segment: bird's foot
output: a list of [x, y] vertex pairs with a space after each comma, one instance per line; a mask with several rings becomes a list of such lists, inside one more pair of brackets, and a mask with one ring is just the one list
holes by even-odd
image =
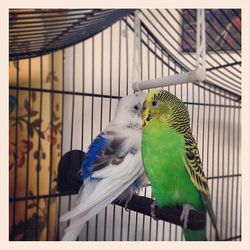
[[130, 210], [128, 209], [128, 205], [134, 195], [137, 195], [137, 193], [130, 192], [130, 193], [127, 199], [126, 198], [124, 209], [125, 207], [125, 211], [126, 211]]
[[185, 204], [183, 207], [181, 217], [180, 215], [180, 220], [183, 221], [183, 226], [186, 230], [187, 228], [188, 221], [190, 210], [196, 210], [189, 204]]
[[124, 206], [126, 212], [127, 210], [128, 212], [128, 204], [130, 200], [127, 199], [125, 203], [125, 208]]
[[157, 207], [156, 202], [155, 200], [154, 200], [151, 205], [151, 217], [155, 220], [157, 220], [155, 210], [156, 212], [156, 205]]

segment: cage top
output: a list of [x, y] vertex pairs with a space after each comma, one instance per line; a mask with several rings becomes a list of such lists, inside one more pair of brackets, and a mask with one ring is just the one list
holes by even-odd
[[[119, 20], [123, 19], [126, 24], [134, 32], [134, 16], [132, 15], [135, 9], [10, 9], [9, 14], [9, 59], [12, 60], [22, 59], [44, 55], [51, 52], [68, 47], [85, 40], [106, 29]], [[161, 60], [166, 60], [173, 73], [177, 74], [181, 72], [186, 72], [194, 69], [196, 64], [196, 57], [194, 53], [196, 49], [196, 9], [141, 9], [140, 12], [142, 43]], [[241, 9], [205, 9], [206, 33], [206, 52], [207, 78], [203, 83], [206, 88], [211, 88], [221, 89], [229, 94], [235, 96], [232, 98], [241, 101]], [[129, 16], [126, 20], [122, 17]], [[173, 66], [178, 65], [177, 69]]]
[[10, 9], [9, 14], [9, 60], [21, 59], [43, 55], [52, 51], [70, 46], [88, 38], [103, 30], [125, 16], [132, 13], [135, 9]]

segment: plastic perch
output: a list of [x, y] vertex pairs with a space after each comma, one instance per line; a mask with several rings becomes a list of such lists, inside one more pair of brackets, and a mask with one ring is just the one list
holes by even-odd
[[[57, 180], [58, 184], [57, 187], [60, 195], [77, 194], [79, 190], [83, 183], [83, 179], [80, 173], [81, 168], [82, 168], [81, 164], [85, 156], [84, 152], [80, 150], [72, 150], [64, 154], [59, 163], [58, 170], [58, 175]], [[169, 222], [178, 225], [182, 226], [184, 224], [180, 219], [182, 211], [182, 207], [171, 207], [157, 208], [156, 206], [155, 214], [157, 219]], [[146, 197], [134, 195], [129, 203], [128, 202], [127, 208], [133, 211], [149, 216], [151, 216], [151, 205], [153, 201], [152, 199]], [[199, 230], [205, 228], [206, 219], [206, 215], [203, 213], [198, 213], [197, 211], [191, 210], [189, 216], [187, 227], [193, 230]], [[116, 204], [120, 206], [125, 207], [125, 203], [123, 201], [122, 203], [114, 202]]]
[[[182, 207], [170, 207], [166, 206], [162, 208], [156, 208], [155, 211], [155, 219], [160, 220], [161, 220], [175, 224], [181, 226], [183, 226], [183, 221], [180, 220], [182, 211]], [[127, 209], [149, 216], [151, 216], [151, 205], [153, 201], [153, 200], [147, 197], [140, 196], [134, 195], [131, 200], [127, 205]], [[204, 213], [200, 213], [194, 210], [190, 210], [188, 221], [187, 225], [188, 229], [195, 230], [200, 230], [205, 228], [206, 222], [206, 214]], [[117, 205], [124, 207], [126, 203], [122, 202], [123, 203], [114, 202]]]
[[133, 90], [137, 92], [140, 91], [147, 89], [156, 88], [170, 85], [174, 85], [183, 83], [192, 82], [201, 82], [205, 80], [206, 78], [206, 71], [202, 68], [198, 68], [198, 69], [184, 73], [177, 74], [164, 77], [138, 82], [134, 82], [132, 86]]

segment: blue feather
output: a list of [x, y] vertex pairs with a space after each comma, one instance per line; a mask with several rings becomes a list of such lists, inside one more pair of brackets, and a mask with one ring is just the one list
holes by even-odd
[[133, 183], [132, 185], [137, 189], [139, 189], [141, 185], [141, 181], [138, 179], [136, 179]]
[[89, 147], [88, 151], [82, 165], [83, 171], [83, 178], [86, 179], [89, 177], [91, 177], [91, 172], [93, 163], [96, 161], [98, 153], [99, 153], [106, 147], [109, 142], [107, 138], [103, 137], [103, 134], [99, 134], [93, 141]]

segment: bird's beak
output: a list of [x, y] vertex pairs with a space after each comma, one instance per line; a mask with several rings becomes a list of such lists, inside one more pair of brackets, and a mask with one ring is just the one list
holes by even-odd
[[138, 113], [138, 117], [142, 118], [143, 113], [146, 108], [145, 102], [144, 100], [143, 105], [140, 105], [139, 112]]

